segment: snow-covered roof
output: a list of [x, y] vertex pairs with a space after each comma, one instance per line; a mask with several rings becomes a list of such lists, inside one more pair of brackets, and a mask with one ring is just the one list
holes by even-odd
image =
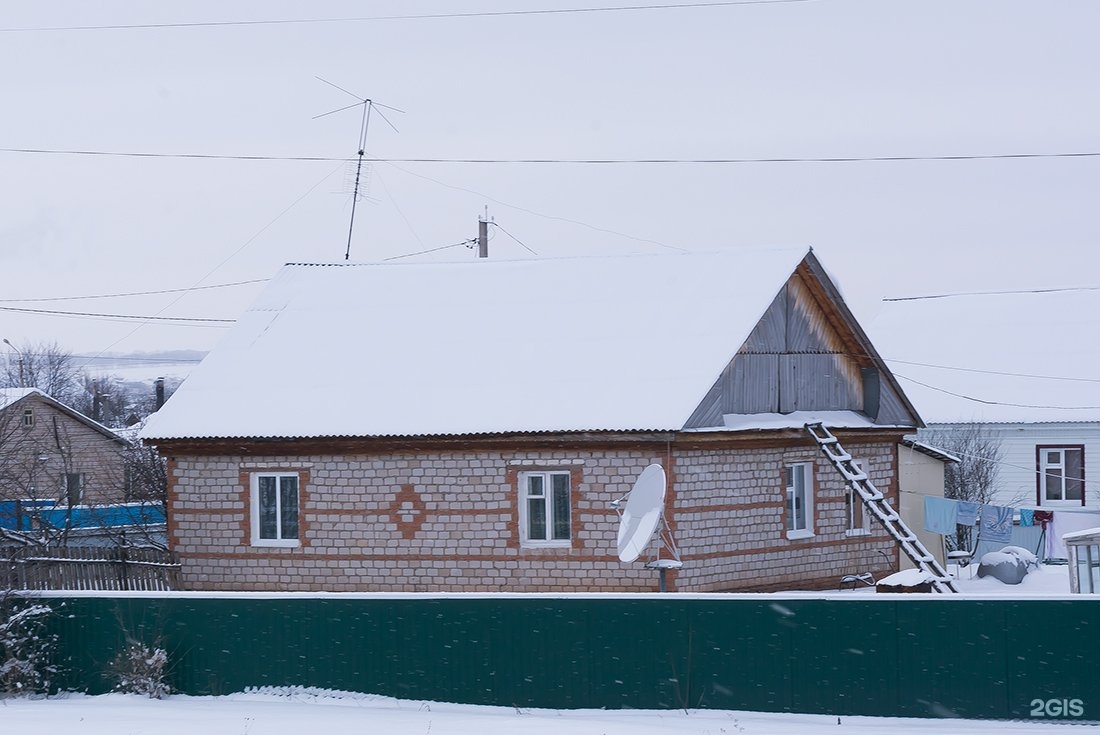
[[832, 429], [872, 429], [894, 428], [913, 429], [911, 424], [901, 425], [893, 427], [877, 423], [863, 413], [847, 410], [824, 411], [795, 411], [784, 414], [777, 413], [723, 414], [723, 426], [698, 429], [690, 429], [686, 431], [736, 431], [755, 430], [802, 429], [808, 424], [821, 423]]
[[7, 408], [29, 396], [35, 396], [40, 400], [75, 419], [115, 441], [125, 443], [125, 439], [113, 430], [81, 413], [75, 409], [62, 403], [38, 388], [6, 388], [0, 389], [0, 411]]
[[993, 422], [997, 423], [1100, 422], [1100, 341], [1095, 337], [1100, 306], [1100, 290], [960, 296], [884, 303], [877, 317], [865, 329], [923, 419], [928, 423]]
[[29, 395], [36, 394], [44, 396], [47, 395], [36, 388], [2, 388], [0, 391], [0, 411]]
[[718, 253], [413, 264], [289, 264], [282, 269], [224, 339], [149, 421], [142, 435], [146, 439], [249, 437], [395, 436], [598, 430], [674, 430], [682, 427], [805, 256], [805, 249], [745, 249]]
[[926, 443], [907, 438], [902, 440], [901, 444], [906, 447], [943, 462], [957, 464], [962, 462], [958, 457], [938, 448], [932, 446]]

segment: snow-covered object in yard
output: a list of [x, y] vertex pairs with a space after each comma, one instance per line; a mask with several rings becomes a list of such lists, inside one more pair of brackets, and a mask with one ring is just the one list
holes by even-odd
[[1004, 550], [986, 553], [981, 559], [977, 573], [978, 578], [989, 576], [997, 579], [1006, 584], [1014, 585], [1019, 584], [1028, 573], [1028, 563], [1018, 555]]
[[789, 249], [741, 249], [719, 253], [420, 264], [383, 263], [285, 266], [224, 339], [144, 428], [144, 439], [253, 437], [394, 436], [601, 430], [678, 430], [684, 425], [807, 253]]
[[932, 584], [935, 580], [935, 575], [929, 572], [914, 568], [900, 571], [878, 581], [878, 586], [906, 587], [915, 587], [925, 584]]
[[1006, 553], [1014, 556], [1021, 560], [1029, 569], [1038, 568], [1039, 560], [1035, 554], [1027, 549], [1017, 546], [1005, 546], [1000, 549], [1001, 553]]

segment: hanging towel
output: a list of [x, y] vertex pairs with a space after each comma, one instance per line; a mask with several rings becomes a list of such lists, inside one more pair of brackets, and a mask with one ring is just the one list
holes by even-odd
[[954, 534], [956, 530], [956, 518], [958, 502], [954, 500], [933, 496], [926, 496], [924, 500], [924, 530], [934, 533], [944, 535]]
[[977, 521], [980, 507], [979, 503], [968, 501], [958, 501], [958, 507], [956, 520], [959, 525], [973, 526]]
[[990, 541], [1008, 544], [1011, 540], [1013, 509], [1009, 507], [989, 505], [984, 505], [981, 512], [980, 533], [983, 541]]
[[1030, 527], [1034, 525], [1034, 509], [1020, 509], [1020, 526], [1025, 527]]

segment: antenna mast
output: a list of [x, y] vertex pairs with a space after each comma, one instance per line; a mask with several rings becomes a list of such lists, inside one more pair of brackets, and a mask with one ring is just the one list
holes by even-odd
[[[320, 77], [315, 78], [359, 100], [359, 102], [318, 115], [312, 119], [315, 119], [356, 107], [363, 106], [357, 154], [358, 158], [355, 177], [347, 243], [345, 253], [345, 260], [349, 260], [354, 227], [356, 207], [359, 196], [359, 192], [363, 163], [371, 113], [375, 108], [384, 108], [403, 114], [402, 110], [378, 103], [369, 98], [363, 98]], [[399, 132], [390, 120], [378, 109], [378, 114], [395, 132]]]

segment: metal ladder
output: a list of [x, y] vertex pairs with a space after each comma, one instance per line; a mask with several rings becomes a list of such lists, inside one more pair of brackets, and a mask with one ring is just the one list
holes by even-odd
[[864, 504], [895, 540], [901, 549], [920, 570], [934, 575], [933, 586], [938, 593], [957, 592], [952, 578], [905, 523], [865, 473], [854, 464], [853, 459], [836, 438], [822, 423], [811, 423], [804, 426], [831, 463], [844, 478], [846, 485], [859, 494]]

